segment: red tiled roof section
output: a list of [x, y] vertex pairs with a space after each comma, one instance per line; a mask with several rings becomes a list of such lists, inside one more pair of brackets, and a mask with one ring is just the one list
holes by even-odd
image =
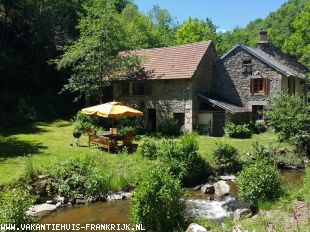
[[137, 50], [125, 52], [121, 52], [120, 55], [124, 56], [129, 55], [137, 56], [141, 58], [141, 65], [145, 70], [146, 72], [151, 73], [150, 76], [151, 79], [180, 79], [191, 78], [196, 70], [199, 63], [211, 44], [211, 41], [204, 42], [200, 42], [183, 45], [159, 48]]

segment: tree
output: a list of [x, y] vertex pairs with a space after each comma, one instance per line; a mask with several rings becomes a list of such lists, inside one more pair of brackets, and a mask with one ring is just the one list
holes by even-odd
[[310, 69], [310, 3], [309, 1], [305, 3], [303, 11], [299, 13], [299, 14], [295, 19], [293, 23], [293, 26], [295, 31], [284, 44], [284, 50], [290, 54], [301, 59], [299, 60]]
[[215, 26], [209, 18], [206, 18], [206, 20], [200, 20], [197, 18], [193, 18], [189, 17], [187, 21], [182, 25], [179, 28], [176, 32], [175, 41], [176, 44], [184, 44], [203, 41], [212, 40], [215, 44], [216, 49], [222, 51], [221, 41], [221, 37], [216, 33], [217, 26]]
[[126, 40], [127, 36], [119, 14], [116, 9], [113, 2], [102, 0], [96, 0], [84, 6], [85, 16], [82, 17], [77, 28], [79, 29], [80, 35], [79, 39], [69, 46], [65, 47], [65, 52], [60, 58], [55, 60], [58, 69], [66, 68], [68, 67], [72, 69], [72, 74], [69, 80], [69, 83], [64, 86], [64, 90], [68, 90], [89, 96], [93, 96], [99, 98], [102, 96], [103, 90], [110, 82], [106, 80], [113, 75], [115, 71], [127, 65], [130, 66], [127, 62], [122, 62], [128, 59], [121, 59], [118, 55], [119, 51], [125, 50], [128, 48], [128, 44]]
[[212, 24], [211, 20], [207, 19], [206, 21], [200, 20], [197, 18], [193, 18], [189, 17], [185, 23], [177, 30], [176, 35], [176, 43], [179, 44], [184, 44], [188, 43], [204, 41], [209, 40], [215, 40], [216, 36], [216, 27]]
[[131, 215], [134, 223], [141, 224], [144, 226], [147, 231], [154, 232], [176, 231], [182, 229], [185, 220], [184, 215], [185, 207], [185, 200], [186, 196], [185, 191], [181, 186], [180, 181], [174, 178], [167, 170], [157, 168], [148, 173], [135, 190], [131, 204]]

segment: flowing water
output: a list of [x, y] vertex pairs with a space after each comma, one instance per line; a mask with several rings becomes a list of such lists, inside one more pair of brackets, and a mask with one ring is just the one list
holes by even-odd
[[[100, 202], [87, 205], [73, 207], [59, 210], [45, 217], [41, 221], [41, 223], [78, 223], [82, 224], [91, 223], [129, 223], [129, 212], [130, 200], [123, 200], [121, 201]], [[235, 200], [235, 197], [238, 193], [238, 188], [234, 182], [229, 182], [233, 196], [229, 196], [221, 200], [216, 200], [216, 196], [203, 194], [199, 191], [189, 190], [190, 194], [190, 198], [187, 202], [187, 213], [192, 216], [206, 217], [212, 220], [219, 220], [232, 214], [232, 212], [227, 209], [226, 205]], [[301, 186], [303, 181], [304, 173], [303, 171], [282, 170], [281, 172], [283, 181], [283, 185], [290, 185], [296, 187]]]

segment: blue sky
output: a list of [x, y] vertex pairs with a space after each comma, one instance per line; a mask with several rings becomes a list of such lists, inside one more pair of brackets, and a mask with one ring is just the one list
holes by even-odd
[[247, 25], [248, 22], [257, 18], [264, 18], [272, 11], [274, 11], [280, 7], [287, 0], [135, 0], [136, 3], [143, 12], [148, 12], [154, 4], [158, 4], [162, 8], [168, 9], [171, 15], [176, 17], [177, 21], [181, 23], [186, 20], [188, 16], [204, 19], [207, 17], [211, 18], [213, 22], [218, 26], [220, 30], [230, 30], [237, 26], [243, 27]]

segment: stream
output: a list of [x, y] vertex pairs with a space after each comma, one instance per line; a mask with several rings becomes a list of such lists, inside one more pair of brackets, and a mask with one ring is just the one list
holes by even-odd
[[[91, 223], [129, 223], [129, 216], [130, 200], [118, 200], [120, 201], [99, 202], [87, 205], [77, 206], [61, 209], [56, 211], [41, 219], [40, 223], [78, 223], [82, 224]], [[238, 195], [238, 188], [234, 182], [228, 182], [232, 190], [231, 193], [232, 196], [228, 196], [221, 200], [217, 200], [211, 195], [204, 194], [199, 190], [189, 189], [190, 197], [187, 201], [187, 214], [194, 217], [205, 217], [211, 220], [219, 220], [231, 216], [232, 212], [228, 211], [225, 206], [230, 202], [234, 201], [236, 196]], [[301, 186], [303, 182], [304, 171], [282, 170], [281, 173], [283, 181], [283, 185], [296, 187]]]

